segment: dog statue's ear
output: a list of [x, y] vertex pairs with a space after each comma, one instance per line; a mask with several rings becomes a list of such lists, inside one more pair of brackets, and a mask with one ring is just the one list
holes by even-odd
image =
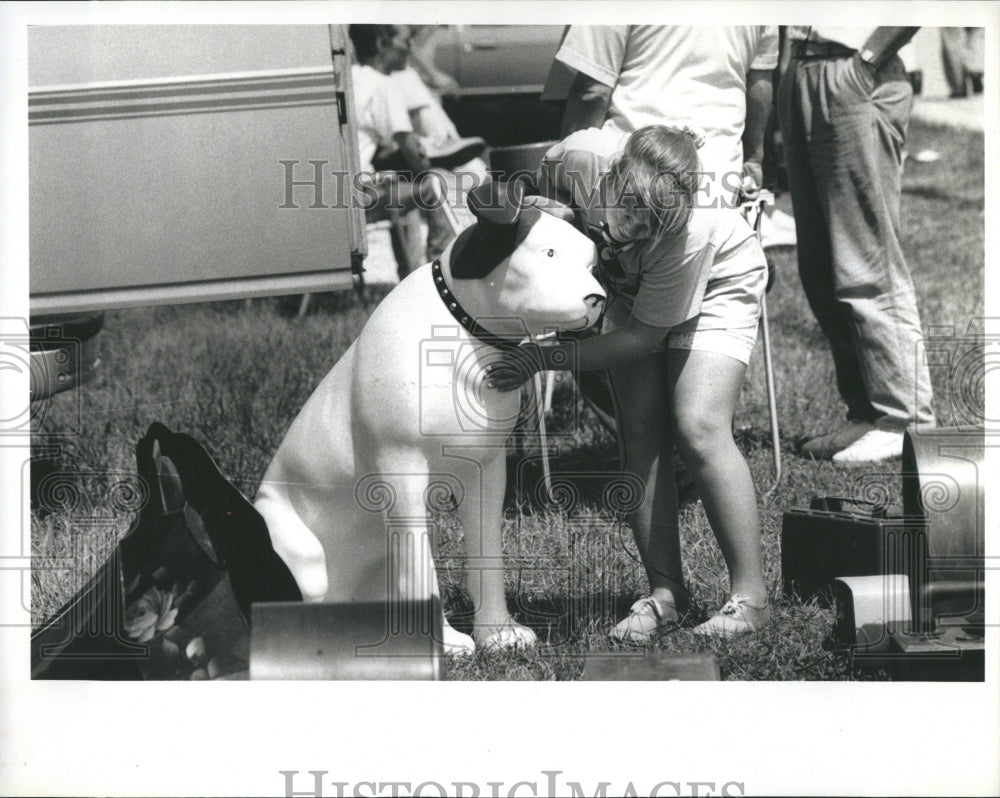
[[529, 213], [521, 213], [524, 200], [524, 186], [520, 180], [510, 182], [490, 181], [470, 191], [467, 200], [468, 206], [478, 222], [461, 232], [452, 246], [450, 258], [450, 270], [453, 277], [460, 279], [481, 279], [512, 254], [539, 216], [539, 210], [528, 208]]
[[524, 187], [520, 179], [512, 182], [489, 181], [471, 190], [467, 200], [469, 208], [487, 235], [495, 230], [499, 232], [513, 229], [518, 222], [524, 197]]

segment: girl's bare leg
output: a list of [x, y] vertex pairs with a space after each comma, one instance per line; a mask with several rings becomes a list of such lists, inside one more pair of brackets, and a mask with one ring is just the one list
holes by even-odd
[[729, 571], [731, 592], [748, 598], [753, 605], [766, 606], [767, 596], [762, 574], [760, 528], [755, 490], [749, 468], [732, 435], [732, 422], [746, 368], [739, 360], [715, 352], [668, 350], [667, 355], [670, 395], [678, 448], [699, 493], [707, 517], [720, 546]]

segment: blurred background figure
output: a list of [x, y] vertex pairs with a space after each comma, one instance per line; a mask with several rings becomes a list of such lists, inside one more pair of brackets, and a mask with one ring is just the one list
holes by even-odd
[[[437, 195], [427, 179], [419, 178], [430, 172], [432, 166], [420, 137], [414, 130], [406, 102], [389, 76], [406, 67], [410, 51], [411, 31], [406, 25], [350, 25], [349, 32], [355, 54], [352, 75], [361, 173], [360, 178], [374, 195], [374, 204], [365, 210], [368, 222], [388, 218], [391, 223], [390, 233], [400, 279], [427, 260], [433, 260], [441, 254], [454, 235], [446, 215], [437, 202]], [[428, 227], [426, 249], [418, 239], [419, 225], [414, 224], [414, 211], [419, 209]], [[402, 179], [397, 170], [406, 170], [414, 182]], [[392, 170], [385, 163], [387, 157], [392, 163]]]
[[412, 27], [413, 39], [411, 49], [410, 65], [415, 69], [426, 86], [438, 96], [454, 95], [458, 93], [460, 87], [458, 81], [451, 75], [437, 67], [435, 63], [435, 55], [437, 44], [437, 36], [440, 31], [448, 27], [440, 25], [421, 25]]
[[433, 62], [434, 38], [441, 26], [424, 25], [411, 27], [413, 39], [409, 61], [403, 69], [391, 73], [390, 77], [405, 101], [414, 131], [418, 134], [429, 158], [435, 166], [445, 166], [453, 173], [463, 173], [463, 178], [458, 180], [460, 192], [449, 191], [449, 199], [455, 204], [461, 204], [462, 195], [486, 179], [487, 167], [481, 155], [485, 154], [486, 144], [482, 138], [460, 136], [454, 124], [442, 107], [440, 95], [457, 92], [458, 84], [453, 77], [435, 67]]
[[984, 57], [985, 43], [985, 28], [942, 27], [940, 31], [942, 61], [952, 98], [968, 96], [970, 88], [973, 94], [980, 94], [983, 90]]

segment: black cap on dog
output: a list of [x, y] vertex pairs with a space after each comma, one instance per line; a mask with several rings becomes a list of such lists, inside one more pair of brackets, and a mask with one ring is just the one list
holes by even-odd
[[451, 250], [450, 269], [452, 276], [457, 279], [475, 279], [484, 277], [516, 250], [540, 216], [541, 211], [537, 208], [524, 203], [524, 186], [521, 180], [510, 182], [487, 182], [469, 192], [467, 205], [478, 221], [458, 235]]

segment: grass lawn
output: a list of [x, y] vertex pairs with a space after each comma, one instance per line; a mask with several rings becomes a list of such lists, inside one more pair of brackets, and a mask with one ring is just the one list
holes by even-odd
[[[153, 420], [194, 436], [208, 447], [224, 472], [250, 498], [286, 429], [312, 390], [359, 331], [367, 315], [350, 294], [316, 296], [306, 318], [296, 318], [297, 300], [284, 298], [108, 312], [100, 341], [103, 366], [85, 388], [55, 397], [41, 408], [33, 439], [34, 455], [58, 446], [44, 467], [37, 460], [32, 475], [40, 494], [31, 515], [34, 568], [31, 593], [33, 621], [40, 624], [68, 599], [127, 529], [134, 513], [116, 487], [135, 470], [134, 445]], [[531, 652], [476, 657], [449, 665], [450, 679], [536, 680], [580, 678], [586, 654], [609, 651], [608, 629], [647, 587], [630, 532], [607, 508], [604, 492], [617, 464], [613, 440], [565, 386], [559, 387], [549, 427], [563, 442], [552, 464], [563, 501], [554, 507], [537, 501], [538, 456], [530, 443], [512, 448], [505, 530], [509, 606], [539, 633], [540, 645]], [[718, 656], [723, 678], [738, 680], [829, 680], [855, 678], [845, 653], [833, 650], [828, 640], [834, 615], [826, 597], [804, 602], [781, 592], [780, 535], [782, 513], [822, 495], [895, 497], [899, 490], [899, 463], [868, 470], [845, 470], [798, 455], [801, 439], [827, 430], [843, 417], [827, 347], [807, 306], [797, 276], [793, 248], [768, 251], [778, 277], [768, 299], [784, 468], [780, 489], [761, 506], [765, 572], [776, 617], [772, 628], [741, 641], [704, 643], [684, 629], [661, 637], [652, 647], [675, 652], [711, 649]], [[984, 174], [982, 134], [913, 124], [909, 142], [910, 150], [935, 149], [942, 155], [935, 163], [906, 163], [902, 204], [903, 241], [929, 338], [953, 351], [952, 363], [983, 345], [968, 341], [967, 329], [984, 315]], [[681, 515], [685, 576], [702, 609], [713, 612], [728, 596], [727, 578], [721, 556], [699, 503], [690, 496]], [[735, 425], [761, 497], [770, 486], [772, 466], [763, 363], [758, 350], [749, 371]], [[973, 368], [932, 370], [936, 412], [943, 426], [974, 422], [982, 412], [983, 378], [981, 358]], [[464, 585], [460, 527], [448, 516], [440, 518], [442, 590], [449, 615], [467, 632], [470, 604]], [[80, 567], [65, 570], [66, 556]], [[790, 211], [787, 195], [778, 206]]]

